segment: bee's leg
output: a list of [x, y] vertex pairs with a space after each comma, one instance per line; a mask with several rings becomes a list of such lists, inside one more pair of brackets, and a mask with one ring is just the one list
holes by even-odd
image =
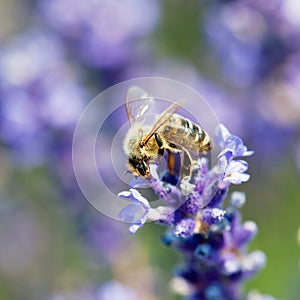
[[175, 175], [174, 168], [175, 170], [175, 162], [174, 151], [172, 151], [169, 149], [167, 149], [168, 153], [168, 170], [171, 175]]
[[[189, 176], [191, 177], [192, 171], [192, 163], [193, 161], [191, 156], [187, 150], [184, 147], [176, 145], [172, 143], [168, 143], [168, 148], [169, 152], [177, 152], [181, 152], [181, 158], [180, 177], [183, 178]], [[174, 160], [174, 154], [172, 153], [173, 157], [172, 159]], [[173, 163], [173, 168], [174, 166], [174, 161]], [[168, 164], [169, 166], [169, 162], [168, 160]]]
[[191, 156], [188, 151], [184, 148], [182, 148], [181, 161], [181, 174], [180, 172], [181, 178], [187, 177], [187, 176], [191, 177], [192, 173], [192, 161], [193, 161]]
[[160, 137], [160, 136], [157, 132], [154, 134], [155, 138], [157, 144], [160, 149], [163, 148], [164, 144], [163, 146], [163, 142]]
[[181, 152], [181, 149], [176, 145], [170, 142], [168, 142], [168, 147], [166, 147], [166, 148], [168, 152], [168, 168], [169, 172], [171, 175], [175, 175], [175, 158], [174, 153], [177, 152]]
[[157, 133], [155, 133], [154, 136], [157, 144], [159, 148], [158, 151], [158, 155], [163, 156], [164, 154], [164, 149], [163, 145], [164, 146], [159, 134]]
[[160, 148], [158, 151], [158, 155], [161, 156], [165, 155], [164, 154], [164, 148]]

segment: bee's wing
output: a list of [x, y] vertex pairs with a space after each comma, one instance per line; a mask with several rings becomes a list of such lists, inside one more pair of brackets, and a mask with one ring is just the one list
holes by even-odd
[[149, 133], [145, 136], [142, 142], [145, 146], [149, 140], [158, 130], [164, 123], [166, 123], [175, 112], [180, 109], [180, 108], [183, 103], [183, 101], [179, 102], [181, 103], [173, 103], [163, 112], [159, 118], [155, 123], [153, 127]]
[[153, 97], [149, 96], [147, 92], [138, 86], [132, 86], [127, 90], [125, 102], [126, 104], [126, 110], [131, 127], [135, 121], [142, 121], [142, 118], [145, 113], [150, 111], [153, 107], [155, 102]]

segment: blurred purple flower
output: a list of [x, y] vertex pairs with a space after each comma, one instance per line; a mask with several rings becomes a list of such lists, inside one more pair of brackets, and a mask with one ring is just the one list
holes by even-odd
[[245, 194], [242, 192], [241, 192], [236, 191], [231, 194], [230, 203], [232, 206], [237, 208], [238, 209], [240, 208], [245, 204], [246, 200]]
[[1, 115], [0, 135], [3, 142], [20, 149], [23, 154], [22, 159], [35, 163], [46, 158], [47, 149], [52, 148], [51, 144], [58, 131], [65, 131], [71, 133], [83, 108], [87, 92], [80, 83], [78, 73], [67, 61], [63, 46], [58, 37], [47, 31], [33, 30], [22, 35], [15, 37], [1, 48], [0, 55]]
[[213, 49], [221, 59], [222, 69], [226, 79], [232, 84], [245, 87], [254, 83], [259, 83], [275, 73], [279, 66], [284, 63], [287, 57], [299, 50], [300, 40], [297, 34], [299, 24], [287, 22], [289, 16], [284, 8], [289, 6], [275, 0], [268, 8], [265, 1], [233, 1], [225, 4], [212, 4], [212, 8], [207, 10], [204, 25], [205, 31]]
[[107, 68], [123, 65], [133, 53], [136, 53], [139, 39], [150, 34], [157, 22], [160, 14], [160, 10], [158, 1], [144, 0], [127, 0], [123, 1], [109, 0], [96, 1], [92, 0], [85, 1], [55, 0], [40, 0], [39, 6], [39, 10], [45, 21], [67, 38], [83, 59], [94, 66], [109, 67]]
[[57, 293], [49, 297], [48, 300], [89, 300], [107, 300], [111, 299], [118, 300], [137, 300], [138, 296], [136, 292], [132, 289], [130, 287], [126, 286], [121, 283], [117, 281], [108, 281], [103, 283], [97, 288], [89, 286], [76, 290], [69, 291], [64, 293]]
[[138, 295], [130, 288], [116, 281], [110, 281], [102, 284], [99, 289], [97, 294], [97, 298], [95, 299], [108, 300], [112, 299], [117, 300], [138, 300]]

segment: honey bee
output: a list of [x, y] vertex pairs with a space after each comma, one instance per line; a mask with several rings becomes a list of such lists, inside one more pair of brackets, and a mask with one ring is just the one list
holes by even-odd
[[168, 153], [168, 168], [170, 173], [173, 174], [175, 162], [174, 153], [180, 153], [181, 166], [180, 173], [181, 178], [191, 175], [193, 160], [190, 152], [197, 153], [204, 153], [212, 149], [212, 142], [210, 136], [199, 126], [194, 123], [190, 120], [175, 113], [181, 106], [177, 103], [173, 103], [166, 109], [162, 113], [157, 119], [152, 126], [146, 126], [144, 117], [146, 113], [150, 111], [154, 104], [155, 100], [151, 97], [141, 88], [137, 86], [133, 86], [128, 89], [126, 96], [126, 110], [130, 124], [130, 127], [124, 139], [123, 144], [124, 151], [128, 157], [128, 167], [130, 172], [137, 176], [147, 178], [151, 176], [149, 164], [157, 160], [159, 156], [163, 156], [165, 149]]

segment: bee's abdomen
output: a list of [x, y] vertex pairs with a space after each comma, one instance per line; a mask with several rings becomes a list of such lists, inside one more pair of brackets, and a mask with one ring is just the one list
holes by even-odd
[[166, 137], [167, 140], [183, 146], [187, 149], [192, 151], [198, 153], [211, 150], [212, 146], [211, 140], [208, 134], [199, 126], [194, 123], [188, 119], [175, 114], [174, 114], [165, 125], [161, 130], [162, 134]]

